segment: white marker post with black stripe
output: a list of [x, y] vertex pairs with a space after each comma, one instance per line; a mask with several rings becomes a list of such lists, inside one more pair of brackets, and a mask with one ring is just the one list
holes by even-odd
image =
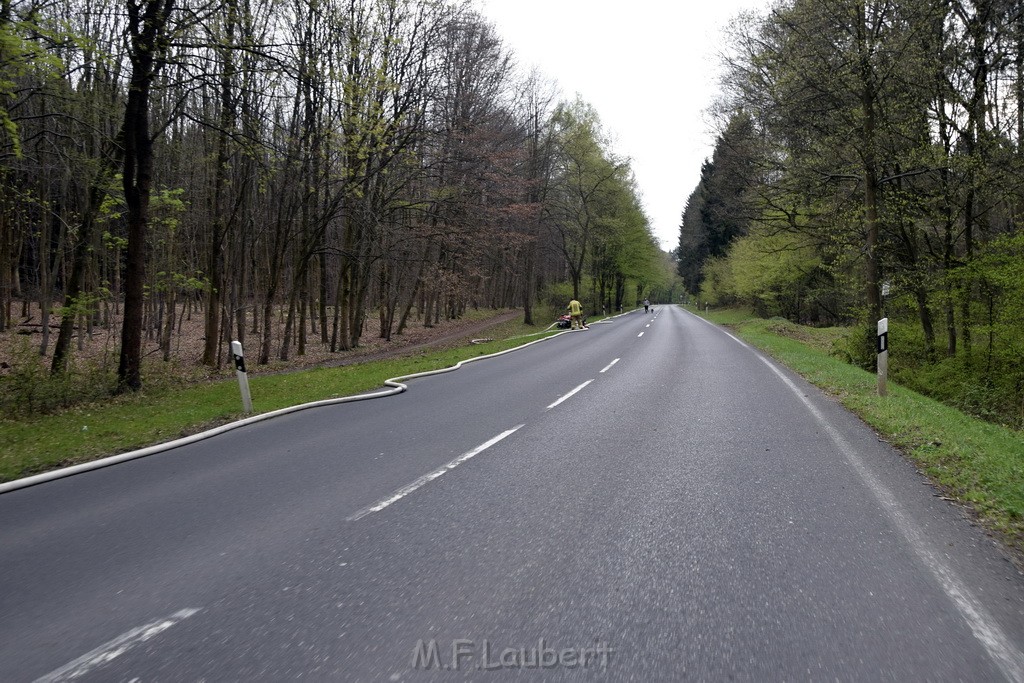
[[247, 414], [253, 413], [253, 409], [241, 342], [236, 340], [231, 342], [232, 353], [241, 392], [244, 412]]
[[877, 363], [877, 392], [879, 396], [887, 396], [888, 347], [888, 318], [883, 318], [877, 322], [877, 350], [878, 354]]

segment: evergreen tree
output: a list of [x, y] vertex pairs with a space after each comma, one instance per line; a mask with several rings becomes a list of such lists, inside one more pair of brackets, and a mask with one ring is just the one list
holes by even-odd
[[754, 128], [750, 117], [741, 112], [730, 118], [726, 128], [718, 139], [711, 160], [706, 160], [702, 166], [700, 182], [687, 201], [680, 230], [677, 267], [687, 290], [696, 294], [700, 289], [702, 268], [707, 259], [724, 256], [731, 242], [746, 233], [754, 210], [752, 190], [755, 186], [757, 163], [754, 146]]

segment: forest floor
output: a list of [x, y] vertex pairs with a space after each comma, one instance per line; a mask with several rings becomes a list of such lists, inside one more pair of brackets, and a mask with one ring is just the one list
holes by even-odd
[[[334, 353], [321, 340], [318, 330], [308, 331], [305, 353], [299, 356], [293, 340], [288, 360], [280, 360], [280, 341], [283, 336], [283, 319], [279, 315], [275, 320], [274, 343], [269, 364], [259, 365], [255, 362], [259, 352], [258, 334], [250, 332], [246, 344], [247, 369], [251, 375], [288, 372], [317, 367], [333, 367], [396, 358], [420, 352], [465, 345], [475, 338], [486, 337], [489, 330], [523, 317], [522, 309], [503, 310], [478, 309], [467, 311], [460, 319], [444, 320], [427, 328], [422, 321], [412, 321], [400, 335], [392, 334], [390, 341], [381, 337], [377, 316], [367, 317], [358, 348]], [[144, 376], [159, 376], [166, 382], [171, 374], [187, 382], [223, 377], [233, 373], [231, 362], [224, 362], [219, 370], [204, 369], [200, 363], [204, 337], [202, 311], [195, 310], [189, 315], [179, 311], [180, 320], [171, 340], [171, 363], [163, 363], [157, 334], [147, 335], [143, 340]], [[50, 336], [44, 353], [40, 354], [43, 338], [40, 310], [36, 304], [26, 307], [17, 306], [11, 327], [0, 334], [0, 376], [18, 372], [20, 366], [32, 360], [48, 367], [61, 320], [55, 314], [49, 317]], [[119, 344], [120, 321], [112, 315], [108, 326], [95, 325], [91, 335], [83, 334], [80, 347], [77, 334], [72, 343], [72, 354], [77, 363], [108, 370], [116, 367]], [[536, 331], [543, 330], [548, 321], [541, 319]]]

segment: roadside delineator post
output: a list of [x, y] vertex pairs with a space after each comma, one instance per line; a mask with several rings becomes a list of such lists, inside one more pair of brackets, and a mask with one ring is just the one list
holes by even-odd
[[241, 341], [231, 341], [232, 353], [240, 388], [244, 412], [247, 414], [253, 413], [253, 409]]
[[878, 354], [877, 363], [877, 392], [879, 396], [887, 396], [888, 347], [888, 318], [883, 318], [877, 322], [877, 350]]

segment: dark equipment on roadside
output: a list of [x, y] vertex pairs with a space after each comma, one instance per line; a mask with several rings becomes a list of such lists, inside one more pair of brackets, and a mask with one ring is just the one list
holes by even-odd
[[[559, 329], [570, 329], [572, 322], [571, 317], [568, 313], [559, 317], [556, 322], [556, 327]], [[585, 316], [581, 318], [583, 326], [586, 327], [587, 325], [586, 318]]]

